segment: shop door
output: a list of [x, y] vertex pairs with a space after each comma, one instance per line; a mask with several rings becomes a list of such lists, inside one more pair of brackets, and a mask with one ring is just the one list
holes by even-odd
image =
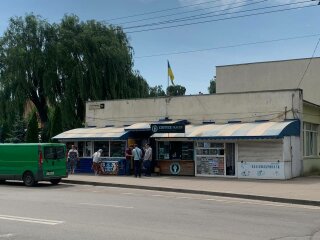
[[235, 176], [235, 144], [233, 143], [226, 143], [225, 155], [226, 163], [226, 175], [229, 176]]

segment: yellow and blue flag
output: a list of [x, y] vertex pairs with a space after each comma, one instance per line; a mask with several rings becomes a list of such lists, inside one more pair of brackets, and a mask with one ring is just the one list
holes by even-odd
[[168, 75], [170, 78], [172, 85], [174, 85], [174, 81], [173, 83], [174, 79], [174, 75], [169, 63], [169, 61], [167, 61], [168, 65]]

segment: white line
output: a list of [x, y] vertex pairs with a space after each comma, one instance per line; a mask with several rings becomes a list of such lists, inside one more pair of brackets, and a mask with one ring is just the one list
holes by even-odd
[[2, 234], [4, 235], [0, 235], [0, 238], [9, 238], [14, 236], [14, 234]]
[[44, 219], [29, 218], [23, 217], [14, 216], [4, 215], [0, 215], [0, 219], [14, 221], [26, 222], [30, 223], [34, 223], [50, 225], [55, 225], [63, 223], [63, 221], [48, 220]]
[[135, 207], [128, 206], [112, 205], [100, 204], [84, 203], [80, 203], [80, 205], [96, 206], [105, 207], [121, 208], [132, 209]]

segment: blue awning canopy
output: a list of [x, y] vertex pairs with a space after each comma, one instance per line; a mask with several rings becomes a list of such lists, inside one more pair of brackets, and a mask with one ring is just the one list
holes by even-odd
[[282, 138], [285, 136], [300, 136], [300, 121], [296, 120], [291, 121], [277, 122], [263, 122], [241, 123], [216, 124], [196, 125], [186, 125], [186, 133], [155, 133], [150, 137], [157, 138], [186, 138], [194, 140], [201, 139], [256, 139], [271, 139], [269, 138], [277, 139]]
[[125, 131], [124, 128], [108, 127], [104, 127], [106, 128], [79, 128], [70, 130], [62, 133], [52, 138], [57, 140], [66, 142], [67, 141], [93, 141], [114, 140], [126, 140], [128, 132]]

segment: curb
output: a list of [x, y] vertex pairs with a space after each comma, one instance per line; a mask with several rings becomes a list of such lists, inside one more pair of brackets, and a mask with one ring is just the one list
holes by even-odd
[[107, 183], [87, 181], [73, 180], [63, 180], [60, 182], [72, 184], [87, 185], [98, 186], [115, 187], [122, 188], [137, 189], [148, 190], [168, 192], [184, 193], [191, 194], [196, 194], [214, 196], [223, 197], [236, 198], [254, 200], [282, 203], [300, 205], [315, 206], [320, 207], [320, 201], [307, 200], [299, 199], [294, 199], [274, 197], [263, 196], [257, 195], [239, 194], [235, 193], [219, 192], [205, 191], [199, 190], [183, 189], [164, 187], [154, 187], [139, 185], [120, 184], [112, 183]]

